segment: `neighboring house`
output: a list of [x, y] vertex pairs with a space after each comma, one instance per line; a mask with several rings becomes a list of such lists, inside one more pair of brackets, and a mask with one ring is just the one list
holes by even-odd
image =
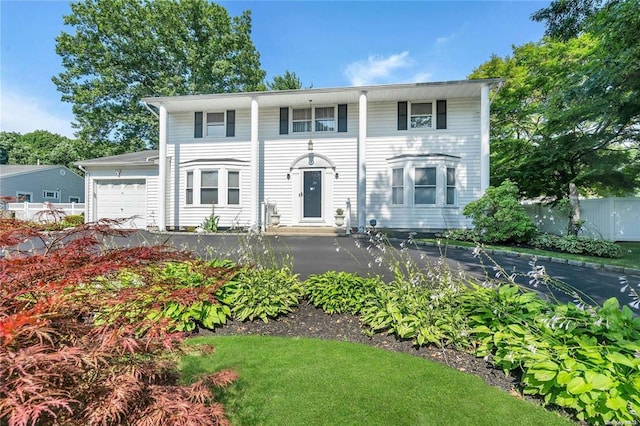
[[[161, 229], [200, 225], [214, 207], [222, 227], [260, 227], [277, 204], [283, 226], [333, 226], [335, 210], [351, 205], [351, 224], [362, 232], [374, 218], [378, 227], [412, 230], [439, 230], [469, 226], [470, 222], [461, 213], [466, 204], [480, 197], [489, 184], [489, 93], [501, 80], [488, 79], [430, 83], [148, 98], [142, 101], [159, 112], [159, 150], [78, 162], [87, 172], [87, 219], [92, 220], [116, 213], [120, 202], [124, 213], [134, 213], [142, 217], [136, 226], [157, 226]], [[127, 211], [129, 204], [135, 204], [135, 209]]]
[[45, 165], [0, 165], [0, 196], [16, 197], [18, 202], [26, 202], [41, 203], [45, 202], [58, 203], [83, 203], [85, 198], [85, 182], [83, 178], [65, 166]]

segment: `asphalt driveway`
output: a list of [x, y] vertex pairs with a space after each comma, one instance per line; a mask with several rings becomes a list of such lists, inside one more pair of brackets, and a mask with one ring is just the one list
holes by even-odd
[[[182, 233], [166, 234], [159, 234], [142, 231], [131, 236], [125, 241], [119, 241], [118, 244], [149, 244], [165, 242], [178, 248], [190, 250], [205, 258], [215, 257], [237, 259], [240, 253], [249, 249], [259, 256], [274, 257], [281, 259], [288, 257], [292, 260], [294, 272], [300, 274], [300, 279], [330, 270], [356, 272], [362, 275], [373, 274], [389, 276], [389, 261], [380, 259], [398, 255], [398, 251], [388, 250], [384, 253], [366, 238], [345, 237], [291, 236], [264, 236], [248, 238], [243, 234], [210, 234], [202, 235]], [[600, 304], [611, 297], [616, 297], [622, 303], [632, 302], [628, 295], [620, 292], [620, 273], [546, 261], [538, 261], [536, 265], [543, 265], [550, 276], [567, 284], [586, 294]], [[492, 256], [492, 260], [481, 257], [474, 257], [473, 251], [466, 249], [449, 249], [442, 257], [451, 265], [479, 278], [496, 275], [493, 262], [499, 265], [509, 274], [515, 273], [522, 276], [517, 281], [524, 285], [528, 285], [530, 280], [525, 274], [532, 269], [529, 259], [499, 255]], [[404, 252], [415, 260], [419, 266], [426, 262], [438, 262], [441, 258], [440, 250], [436, 247], [425, 247], [408, 244]], [[634, 287], [640, 284], [640, 274], [627, 274], [626, 278]], [[556, 292], [557, 297], [564, 301], [570, 301], [572, 297]]]

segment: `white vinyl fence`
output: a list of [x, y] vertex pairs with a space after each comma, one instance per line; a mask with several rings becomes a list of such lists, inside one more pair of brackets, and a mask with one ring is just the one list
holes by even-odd
[[[589, 199], [580, 200], [580, 218], [585, 221], [579, 235], [614, 241], [640, 241], [640, 198], [613, 198]], [[567, 231], [568, 219], [567, 213], [561, 212], [548, 206], [537, 203], [524, 205], [525, 209], [540, 231], [560, 235], [566, 235]]]
[[38, 213], [45, 211], [49, 208], [56, 210], [63, 210], [66, 215], [75, 215], [84, 213], [85, 203], [33, 203], [25, 202], [23, 203], [10, 203], [6, 204], [7, 210], [15, 212], [15, 218], [23, 220], [34, 220], [41, 216], [46, 219], [46, 214], [42, 215]]

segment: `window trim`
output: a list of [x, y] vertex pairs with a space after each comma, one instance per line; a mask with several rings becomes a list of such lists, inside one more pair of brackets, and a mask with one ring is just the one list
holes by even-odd
[[[241, 171], [238, 169], [234, 169], [230, 168], [226, 170], [226, 191], [227, 195], [226, 204], [229, 206], [239, 206], [241, 203]], [[232, 187], [230, 183], [230, 177], [229, 179], [231, 173], [237, 173], [238, 177], [238, 187]], [[238, 203], [230, 203], [230, 190], [238, 190]]]
[[43, 190], [43, 194], [42, 195], [43, 199], [47, 199], [60, 200], [60, 191], [58, 190]]
[[[457, 208], [459, 204], [458, 196], [459, 192], [458, 171], [461, 158], [459, 157], [445, 154], [403, 154], [401, 155], [387, 159], [389, 174], [388, 186], [389, 190], [388, 200], [390, 208], [404, 207], [417, 208], [422, 209], [427, 208]], [[416, 204], [415, 195], [415, 168], [436, 168], [436, 193], [435, 204]], [[393, 170], [404, 168], [404, 190], [403, 192], [404, 204], [393, 204]], [[455, 185], [447, 185], [447, 169], [454, 169], [455, 177]], [[447, 204], [447, 188], [454, 188], [454, 204]]]
[[[392, 167], [391, 172], [391, 206], [405, 206], [405, 193], [404, 195], [405, 189], [405, 167], [404, 166], [400, 167]], [[398, 170], [402, 171], [400, 176], [401, 180], [400, 185], [396, 184], [399, 182], [395, 182], [395, 172]], [[396, 203], [395, 192], [396, 188], [400, 190], [399, 192], [401, 199], [399, 203]]]
[[[196, 111], [194, 114], [194, 139], [214, 139], [231, 138], [235, 137], [236, 119], [236, 110], [205, 110], [203, 111]], [[208, 114], [223, 114], [223, 121], [215, 127], [221, 129], [215, 134], [209, 134]]]
[[[200, 170], [198, 183], [199, 205], [203, 206], [220, 205], [220, 173], [219, 169], [215, 168], [202, 168]], [[202, 203], [202, 193], [203, 189], [214, 189], [216, 194], [214, 203]], [[217, 186], [203, 186], [203, 173], [212, 173], [215, 172], [216, 176]]]
[[[210, 208], [214, 204], [216, 208], [221, 207], [234, 209], [243, 207], [242, 192], [243, 194], [243, 169], [241, 165], [226, 163], [222, 164], [208, 162], [205, 163], [182, 165], [180, 175], [181, 194], [180, 199], [180, 205], [185, 208], [189, 209], [196, 208]], [[202, 173], [214, 171], [218, 173], [217, 190], [217, 203], [213, 204], [202, 204], [202, 190], [215, 187], [202, 187]], [[191, 204], [187, 204], [187, 177], [191, 172], [193, 176], [193, 195]], [[229, 189], [236, 189], [239, 191], [238, 204], [229, 204]], [[238, 172], [238, 188], [229, 188], [229, 173]]]
[[[16, 191], [16, 196], [17, 202], [33, 202], [33, 192], [21, 191]], [[20, 200], [20, 197], [27, 197], [30, 199], [28, 200]]]
[[[342, 133], [347, 132], [347, 125], [348, 115], [347, 104], [335, 104], [331, 105], [315, 105], [311, 107], [288, 107], [288, 126], [289, 133], [283, 133], [282, 121], [284, 118], [284, 113], [283, 108], [281, 108], [280, 119], [281, 121], [279, 134], [292, 134], [297, 135], [313, 133], [322, 134]], [[326, 109], [331, 108], [333, 111], [333, 126], [332, 130], [318, 130], [316, 114], [316, 109]], [[310, 120], [294, 120], [294, 110], [307, 110], [311, 109], [311, 116]], [[299, 122], [310, 122], [309, 126], [310, 130], [298, 131], [294, 131], [294, 124]]]

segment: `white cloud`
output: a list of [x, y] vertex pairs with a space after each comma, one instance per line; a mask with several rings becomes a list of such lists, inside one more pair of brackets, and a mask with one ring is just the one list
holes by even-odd
[[408, 51], [384, 57], [380, 55], [371, 55], [365, 60], [356, 61], [348, 65], [345, 69], [344, 73], [349, 80], [351, 85], [356, 86], [396, 83], [405, 83], [424, 82], [429, 80], [432, 74], [421, 70], [416, 72], [417, 68], [423, 67], [411, 58]]
[[349, 79], [352, 85], [357, 86], [367, 85], [380, 83], [381, 80], [385, 82], [389, 80], [393, 73], [401, 69], [411, 67], [413, 63], [407, 50], [398, 54], [392, 55], [386, 58], [379, 55], [369, 55], [368, 59], [355, 62], [348, 65], [344, 72]]
[[47, 100], [29, 96], [22, 93], [9, 90], [3, 87], [1, 96], [0, 113], [0, 130], [18, 132], [23, 134], [38, 130], [46, 130], [50, 132], [59, 134], [70, 138], [74, 138], [71, 124], [72, 118], [70, 113], [65, 111], [61, 111], [64, 105], [60, 105], [57, 109], [50, 104]]

